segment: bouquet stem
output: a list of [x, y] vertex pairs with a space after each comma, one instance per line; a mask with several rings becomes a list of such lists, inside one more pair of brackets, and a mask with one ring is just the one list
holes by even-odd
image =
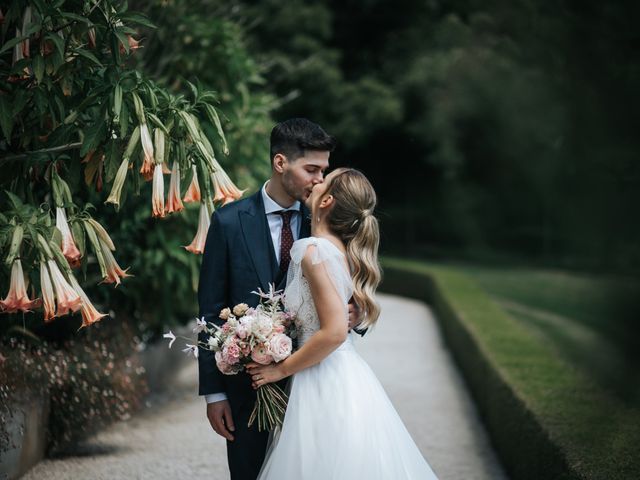
[[250, 428], [257, 419], [258, 425], [259, 432], [266, 430], [270, 431], [277, 427], [282, 425], [288, 400], [287, 394], [278, 386], [274, 384], [267, 384], [257, 388], [257, 399], [248, 422]]

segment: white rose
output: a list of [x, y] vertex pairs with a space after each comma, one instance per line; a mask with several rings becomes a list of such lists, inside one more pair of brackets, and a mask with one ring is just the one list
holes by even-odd
[[287, 336], [283, 334], [276, 334], [271, 337], [268, 344], [268, 352], [273, 358], [275, 362], [279, 362], [283, 360], [288, 357], [291, 353], [292, 349], [292, 343], [291, 339]]

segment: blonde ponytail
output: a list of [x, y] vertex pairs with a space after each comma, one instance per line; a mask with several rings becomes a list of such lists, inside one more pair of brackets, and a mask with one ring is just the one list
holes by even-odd
[[354, 285], [353, 299], [362, 311], [362, 327], [368, 327], [373, 325], [379, 317], [380, 309], [374, 297], [377, 288], [381, 280], [381, 270], [378, 262], [379, 232], [378, 219], [372, 214], [377, 202], [377, 198], [374, 190], [367, 178], [360, 172], [354, 169], [338, 169], [333, 177], [325, 193], [333, 196], [335, 200], [334, 204], [328, 215], [329, 228], [340, 237], [346, 246], [348, 260], [351, 268]]

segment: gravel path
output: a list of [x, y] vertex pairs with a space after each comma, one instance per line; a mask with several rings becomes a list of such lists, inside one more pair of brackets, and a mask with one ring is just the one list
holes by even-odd
[[[438, 476], [444, 480], [500, 480], [506, 478], [489, 444], [472, 402], [445, 346], [430, 310], [422, 303], [394, 296], [380, 295], [383, 313], [377, 328], [356, 342], [357, 349], [374, 369], [416, 442]], [[73, 456], [44, 460], [22, 478], [26, 480], [177, 479], [190, 478], [229, 479], [226, 464], [225, 442], [213, 432], [206, 421], [204, 401], [196, 395], [196, 364], [192, 363], [180, 373], [170, 394], [161, 401], [153, 402], [147, 410], [96, 435], [79, 447]]]

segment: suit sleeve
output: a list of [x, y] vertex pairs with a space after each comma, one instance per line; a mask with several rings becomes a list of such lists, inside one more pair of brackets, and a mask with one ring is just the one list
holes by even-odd
[[[228, 277], [229, 261], [225, 233], [221, 224], [218, 212], [214, 212], [207, 235], [200, 272], [198, 289], [199, 317], [204, 317], [205, 321], [215, 323], [220, 326], [223, 322], [219, 317], [220, 312], [226, 305], [228, 294]], [[213, 352], [200, 347], [198, 356], [199, 376], [199, 395], [204, 395], [225, 392], [224, 375], [217, 368]], [[199, 341], [204, 342], [208, 336], [202, 331], [199, 335]]]

